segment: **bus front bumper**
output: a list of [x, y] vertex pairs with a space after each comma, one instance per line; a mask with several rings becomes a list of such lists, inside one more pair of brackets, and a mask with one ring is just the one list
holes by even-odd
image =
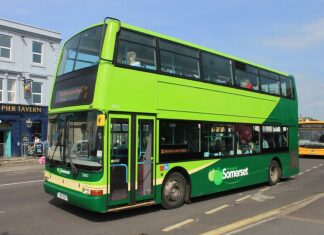
[[93, 196], [85, 194], [60, 186], [57, 185], [47, 181], [44, 181], [44, 188], [45, 192], [57, 198], [59, 198], [71, 204], [91, 211], [103, 213], [103, 212], [107, 212], [107, 195], [97, 196]]

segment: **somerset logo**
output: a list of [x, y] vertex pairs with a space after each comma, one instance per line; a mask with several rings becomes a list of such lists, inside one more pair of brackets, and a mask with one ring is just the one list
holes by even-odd
[[236, 178], [246, 176], [248, 175], [248, 168], [246, 167], [247, 168], [236, 170], [232, 170], [225, 168], [222, 171], [220, 168], [214, 169], [213, 168], [210, 172], [209, 170], [208, 177], [209, 181], [214, 182], [215, 185], [219, 185], [224, 181], [222, 180]]

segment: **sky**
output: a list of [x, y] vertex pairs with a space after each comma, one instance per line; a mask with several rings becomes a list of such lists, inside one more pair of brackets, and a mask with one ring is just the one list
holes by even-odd
[[256, 0], [137, 0], [57, 0], [53, 1], [43, 0], [0, 0], [0, 18], [15, 21], [61, 33], [63, 42], [84, 28], [103, 21], [106, 16], [117, 18], [123, 22], [171, 36], [213, 49], [293, 75], [296, 80], [299, 103], [299, 115], [324, 120], [324, 0], [272, 0], [268, 1]]

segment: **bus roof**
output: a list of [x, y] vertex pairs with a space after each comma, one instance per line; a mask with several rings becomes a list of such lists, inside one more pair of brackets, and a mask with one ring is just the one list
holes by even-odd
[[[294, 78], [293, 76], [287, 73], [276, 70], [262, 65], [251, 62], [247, 60], [236, 57], [216, 50], [201, 46], [173, 37], [169, 36], [159, 33], [131, 25], [121, 22], [121, 27], [127, 29], [139, 32], [164, 39], [184, 45], [205, 51], [225, 57], [234, 60], [253, 66], [282, 75], [287, 76]], [[84, 29], [79, 32], [68, 39], [65, 43], [73, 37], [83, 31], [96, 26], [103, 25], [103, 21], [102, 23], [98, 23]]]
[[300, 124], [324, 124], [324, 121], [316, 120], [317, 121], [313, 120], [305, 120], [297, 122]]

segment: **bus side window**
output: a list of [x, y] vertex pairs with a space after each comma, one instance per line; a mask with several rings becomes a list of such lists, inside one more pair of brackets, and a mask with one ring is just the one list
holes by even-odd
[[232, 61], [230, 60], [229, 59], [203, 52], [202, 54], [203, 72], [204, 70], [203, 78], [205, 81], [215, 83], [217, 84], [232, 85], [233, 74], [232, 73]]
[[155, 38], [138, 33], [130, 32], [126, 30], [121, 30], [118, 47], [117, 63], [124, 65], [130, 66], [136, 68], [136, 67], [151, 70], [156, 70], [157, 66], [156, 65], [156, 47]]
[[293, 98], [293, 87], [292, 80], [288, 77], [284, 76], [280, 76], [280, 80], [281, 86], [282, 96], [290, 98]]
[[164, 40], [160, 40], [160, 49], [161, 71], [162, 71], [167, 73], [194, 79], [200, 79], [199, 60], [199, 52], [197, 49], [185, 47], [185, 46], [175, 43], [171, 43]]

